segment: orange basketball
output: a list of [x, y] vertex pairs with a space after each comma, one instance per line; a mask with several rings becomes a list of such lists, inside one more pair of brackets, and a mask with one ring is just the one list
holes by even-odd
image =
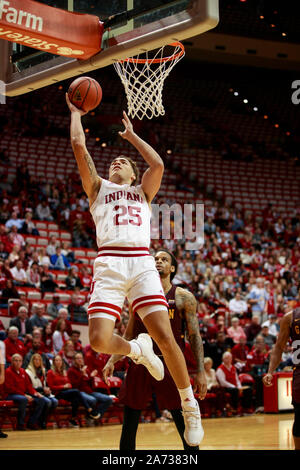
[[102, 89], [100, 85], [97, 81], [90, 77], [79, 77], [72, 82], [68, 90], [68, 96], [72, 104], [78, 108], [86, 112], [94, 109], [100, 104], [102, 97]]

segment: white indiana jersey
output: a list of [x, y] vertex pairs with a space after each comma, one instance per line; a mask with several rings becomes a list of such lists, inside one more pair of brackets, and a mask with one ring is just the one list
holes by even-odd
[[150, 226], [151, 210], [142, 189], [141, 185], [133, 186], [126, 184], [121, 185], [102, 179], [101, 186], [96, 199], [91, 206], [90, 209], [96, 228], [97, 244], [99, 248], [104, 246], [127, 247], [150, 247]]

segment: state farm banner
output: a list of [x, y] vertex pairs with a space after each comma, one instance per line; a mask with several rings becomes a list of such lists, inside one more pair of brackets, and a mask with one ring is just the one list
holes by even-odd
[[36, 2], [32, 0], [0, 0], [0, 38], [54, 54], [81, 59], [87, 59], [99, 52], [101, 48], [101, 43], [103, 31], [103, 26], [98, 17], [92, 15], [75, 13], [66, 11]]

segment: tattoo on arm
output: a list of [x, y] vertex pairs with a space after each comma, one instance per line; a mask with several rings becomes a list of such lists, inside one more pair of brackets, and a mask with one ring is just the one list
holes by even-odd
[[186, 292], [184, 296], [184, 301], [183, 305], [185, 317], [187, 323], [188, 337], [192, 351], [196, 360], [197, 366], [197, 372], [201, 372], [204, 371], [204, 351], [203, 344], [199, 329], [199, 324], [196, 312], [197, 303], [195, 297], [190, 292]]
[[87, 164], [89, 171], [91, 177], [97, 177], [97, 172], [93, 161], [91, 157], [88, 153], [85, 153], [84, 156], [84, 158]]

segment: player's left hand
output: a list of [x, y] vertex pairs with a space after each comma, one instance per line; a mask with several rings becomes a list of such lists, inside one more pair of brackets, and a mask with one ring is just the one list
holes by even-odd
[[198, 393], [199, 395], [199, 399], [202, 400], [205, 398], [207, 391], [207, 384], [206, 377], [204, 371], [202, 372], [198, 372], [195, 377], [194, 380], [194, 389], [193, 387], [194, 392]]
[[125, 111], [123, 111], [123, 117], [122, 122], [124, 125], [124, 130], [123, 132], [119, 131], [119, 135], [124, 139], [129, 140], [134, 134], [133, 128], [132, 124], [127, 115]]

